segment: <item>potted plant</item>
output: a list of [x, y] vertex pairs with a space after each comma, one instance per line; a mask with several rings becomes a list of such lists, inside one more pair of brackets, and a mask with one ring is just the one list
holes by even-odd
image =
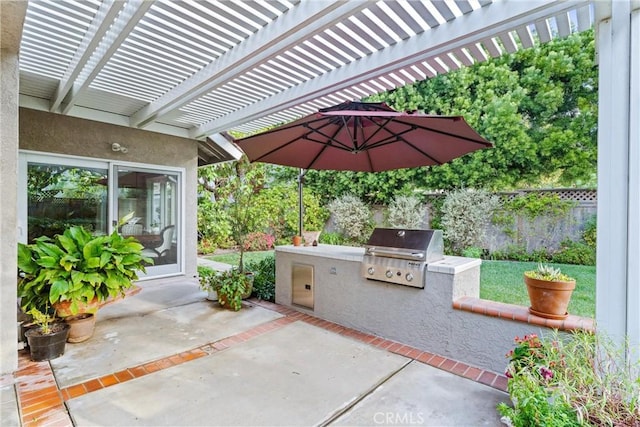
[[143, 246], [132, 237], [124, 238], [115, 231], [111, 235], [93, 236], [81, 226], [72, 226], [52, 239], [44, 236], [35, 239], [34, 244], [18, 244], [18, 265], [20, 277], [18, 284], [18, 295], [21, 299], [21, 308], [26, 312], [35, 309], [41, 312], [50, 305], [55, 307], [57, 317], [67, 317], [84, 312], [95, 313], [100, 305], [107, 300], [125, 296], [125, 291], [133, 286], [133, 281], [138, 279], [137, 273], [145, 270], [144, 264], [153, 262], [141, 254]]
[[215, 277], [218, 271], [206, 266], [198, 266], [197, 268], [200, 287], [203, 291], [207, 292], [207, 299], [211, 301], [217, 301], [218, 297], [215, 284], [216, 284]]
[[237, 311], [242, 307], [242, 299], [245, 298], [247, 293], [250, 293], [251, 278], [238, 268], [234, 267], [228, 270], [218, 272], [215, 277], [214, 285], [218, 295], [218, 300], [222, 306]]
[[44, 312], [34, 308], [30, 309], [28, 313], [32, 317], [35, 327], [32, 327], [25, 332], [26, 339], [27, 339], [32, 361], [43, 361], [56, 358], [63, 355], [70, 328], [68, 324], [60, 322], [55, 322], [55, 317], [48, 313], [49, 306], [46, 306]]
[[541, 317], [553, 319], [565, 319], [568, 315], [567, 309], [572, 294], [576, 284], [575, 279], [562, 273], [559, 268], [555, 268], [545, 264], [540, 263], [536, 270], [526, 271], [524, 274], [524, 280], [527, 287], [531, 305], [529, 311], [533, 314]]

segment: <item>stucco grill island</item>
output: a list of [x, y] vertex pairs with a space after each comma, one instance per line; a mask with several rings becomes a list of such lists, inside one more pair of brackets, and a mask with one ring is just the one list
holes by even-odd
[[[418, 349], [497, 372], [504, 370], [504, 354], [510, 349], [496, 341], [504, 334], [515, 335], [522, 332], [520, 323], [484, 316], [454, 308], [454, 301], [462, 297], [480, 298], [480, 259], [444, 255], [439, 261], [431, 259], [432, 253], [441, 253], [438, 230], [432, 230], [429, 241], [421, 249], [426, 252], [422, 269], [423, 279], [413, 278], [412, 282], [421, 286], [408, 286], [384, 280], [371, 280], [362, 272], [369, 270], [364, 260], [367, 256], [365, 247], [357, 247], [321, 244], [317, 246], [301, 246], [285, 245], [276, 247], [276, 303], [364, 333], [398, 342]], [[385, 248], [395, 247], [412, 248], [407, 244], [401, 245], [387, 239]], [[418, 262], [393, 258], [392, 261]], [[386, 271], [383, 266], [383, 275], [386, 279]], [[410, 268], [406, 271], [416, 273]], [[410, 253], [420, 252], [413, 249]]]

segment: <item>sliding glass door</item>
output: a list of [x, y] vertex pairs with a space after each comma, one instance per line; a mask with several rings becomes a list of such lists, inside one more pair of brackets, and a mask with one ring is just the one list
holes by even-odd
[[121, 234], [137, 238], [145, 247], [144, 254], [154, 260], [153, 266], [148, 267], [148, 274], [167, 274], [179, 271], [178, 255], [181, 250], [181, 230], [179, 218], [179, 190], [180, 174], [176, 172], [160, 171], [151, 169], [119, 165], [114, 165], [114, 177], [116, 193], [113, 225], [118, 227]]
[[144, 254], [155, 261], [147, 269], [147, 277], [182, 273], [182, 238], [181, 213], [182, 171], [151, 167], [147, 165], [114, 163], [32, 153], [21, 153], [19, 167], [19, 241], [31, 243], [38, 236], [46, 235], [51, 237], [62, 232], [71, 225], [81, 225], [93, 234], [105, 234], [117, 229], [119, 233], [137, 238], [144, 245]]

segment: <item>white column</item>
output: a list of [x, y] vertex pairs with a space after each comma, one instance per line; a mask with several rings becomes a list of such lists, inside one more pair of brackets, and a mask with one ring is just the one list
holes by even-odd
[[628, 251], [627, 312], [627, 333], [634, 344], [640, 345], [640, 2], [635, 2], [636, 8], [631, 12], [630, 59], [630, 103], [629, 142], [629, 198], [628, 219], [629, 223], [628, 230]]
[[0, 374], [11, 373], [17, 369], [17, 217], [16, 203], [17, 199], [17, 164], [19, 139], [18, 128], [18, 90], [19, 78], [18, 49], [27, 2], [0, 2], [0, 25], [2, 29], [0, 55], [0, 188], [2, 192], [1, 198], [3, 206], [0, 215], [0, 325]]
[[618, 339], [628, 335], [633, 345], [640, 343], [640, 214], [640, 141], [640, 93], [640, 55], [638, 3], [629, 1], [596, 1], [597, 49], [599, 69], [598, 167], [598, 224], [597, 247], [596, 314], [597, 328]]

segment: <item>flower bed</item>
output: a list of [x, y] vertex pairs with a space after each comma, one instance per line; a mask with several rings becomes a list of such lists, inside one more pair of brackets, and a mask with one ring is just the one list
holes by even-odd
[[601, 335], [583, 331], [575, 331], [569, 339], [563, 340], [557, 333], [541, 338], [534, 334], [515, 339], [515, 348], [506, 355], [510, 360], [505, 374], [509, 378], [507, 387], [513, 406], [502, 403], [497, 407], [505, 424], [516, 427], [525, 426], [553, 427], [591, 425], [596, 426], [640, 426], [640, 362]]

